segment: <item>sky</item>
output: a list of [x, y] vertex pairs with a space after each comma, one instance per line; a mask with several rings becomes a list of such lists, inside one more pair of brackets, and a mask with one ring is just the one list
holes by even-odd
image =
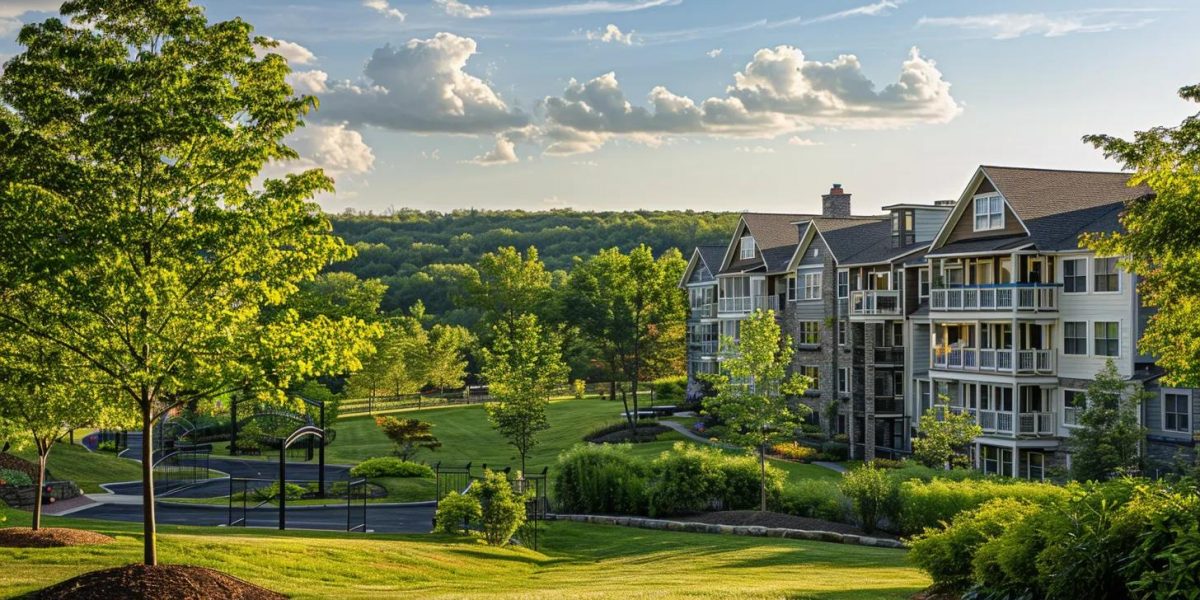
[[[320, 166], [337, 179], [337, 192], [318, 199], [328, 212], [485, 208], [613, 210], [660, 209], [790, 212], [819, 211], [820, 197], [836, 181], [854, 195], [854, 212], [868, 214], [887, 204], [956, 198], [979, 164], [1107, 170], [1119, 167], [1079, 140], [1088, 133], [1122, 134], [1179, 121], [1198, 109], [1177, 98], [1177, 88], [1200, 81], [1200, 3], [1193, 0], [1113, 1], [753, 0], [470, 0], [201, 0], [211, 21], [240, 17], [280, 44], [271, 50], [290, 60], [296, 92], [317, 95], [321, 107], [289, 141], [304, 158], [291, 164], [271, 166], [271, 173]], [[21, 24], [52, 17], [60, 0], [0, 0], [0, 59], [21, 51], [14, 39]]]

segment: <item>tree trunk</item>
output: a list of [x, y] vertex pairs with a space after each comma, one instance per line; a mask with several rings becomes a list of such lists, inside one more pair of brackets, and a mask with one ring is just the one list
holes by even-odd
[[626, 394], [622, 390], [621, 399], [624, 408], [627, 421], [629, 424], [632, 431], [636, 432], [636, 425], [634, 419], [634, 415], [630, 408]]
[[610, 382], [610, 388], [609, 393], [610, 401], [616, 401], [616, 383], [615, 379]]
[[49, 447], [44, 447], [39, 441], [38, 446], [39, 455], [34, 504], [32, 511], [32, 530], [37, 532], [41, 527], [41, 523], [43, 496], [45, 485], [45, 476]]
[[143, 498], [144, 564], [150, 566], [157, 565], [154, 479], [153, 472], [153, 445], [152, 440], [153, 424], [150, 406], [148, 400], [142, 409], [143, 426], [142, 431], [143, 440], [142, 457]]
[[767, 509], [766, 486], [765, 455], [765, 442], [759, 445], [760, 471], [760, 511], [765, 512]]

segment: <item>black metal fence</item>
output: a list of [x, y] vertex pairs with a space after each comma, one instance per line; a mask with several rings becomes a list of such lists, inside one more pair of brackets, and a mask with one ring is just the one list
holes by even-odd
[[205, 481], [211, 478], [210, 457], [213, 447], [207, 443], [202, 445], [177, 445], [173, 448], [164, 450], [154, 462], [155, 490], [167, 491], [174, 490]]
[[486, 463], [479, 466], [477, 470], [473, 468], [473, 462], [462, 465], [444, 465], [440, 462], [434, 465], [435, 479], [435, 499], [438, 503], [451, 492], [467, 493], [473, 483], [482, 479], [487, 471], [504, 473], [515, 493], [526, 496], [526, 522], [518, 533], [520, 540], [537, 550], [542, 524], [551, 508], [548, 497], [548, 467], [544, 467], [540, 473], [524, 474], [508, 466], [502, 467], [489, 467]]
[[[332, 506], [336, 500], [344, 500], [346, 512], [346, 532], [367, 532], [367, 500], [372, 497], [371, 486], [365, 478], [346, 479], [333, 482], [322, 496], [318, 489], [318, 480], [288, 480], [286, 485], [279, 487], [277, 479], [255, 478], [229, 478], [229, 487], [226, 526], [235, 527], [245, 527], [250, 526], [287, 528], [288, 506], [298, 500], [328, 500], [323, 505]], [[282, 494], [291, 494], [282, 498]]]

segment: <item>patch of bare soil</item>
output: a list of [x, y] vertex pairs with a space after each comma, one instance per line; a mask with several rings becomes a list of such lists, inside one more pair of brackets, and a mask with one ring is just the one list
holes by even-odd
[[854, 525], [767, 511], [767, 512], [743, 510], [714, 512], [688, 517], [684, 520], [704, 523], [737, 526], [759, 526], [771, 528], [784, 528], [858, 535], [890, 539], [897, 539], [879, 530], [869, 535]]
[[69, 546], [106, 544], [115, 541], [112, 537], [91, 531], [66, 528], [42, 528], [36, 531], [29, 528], [18, 527], [0, 528], [0, 547], [23, 548], [44, 548]]
[[215, 598], [245, 600], [280, 600], [287, 597], [280, 594], [218, 571], [201, 567], [178, 565], [147, 566], [138, 564], [86, 573], [40, 591], [32, 596], [39, 599], [110, 600], [117, 598], [157, 600], [205, 600]]

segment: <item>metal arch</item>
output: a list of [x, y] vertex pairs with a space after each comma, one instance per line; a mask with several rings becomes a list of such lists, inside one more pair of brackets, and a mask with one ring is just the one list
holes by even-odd
[[313, 435], [323, 440], [324, 440], [324, 430], [319, 427], [309, 425], [297, 429], [291, 434], [289, 436], [282, 444], [282, 449], [286, 449], [292, 445], [297, 440], [306, 436]]

